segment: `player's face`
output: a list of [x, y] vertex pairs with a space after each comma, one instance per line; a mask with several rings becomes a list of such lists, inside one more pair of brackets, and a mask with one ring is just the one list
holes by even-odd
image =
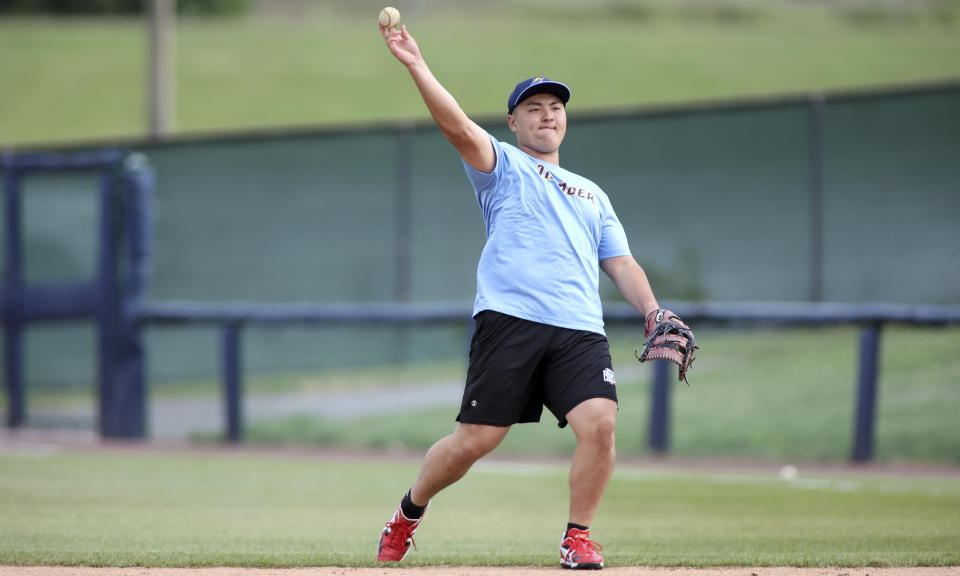
[[517, 134], [518, 147], [532, 156], [556, 162], [555, 157], [566, 132], [566, 118], [564, 105], [560, 98], [552, 94], [534, 94], [517, 105], [512, 114], [508, 116], [508, 124], [511, 130]]

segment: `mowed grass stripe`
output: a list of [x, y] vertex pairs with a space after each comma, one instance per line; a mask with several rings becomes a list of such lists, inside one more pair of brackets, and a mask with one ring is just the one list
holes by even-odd
[[[156, 566], [253, 566], [372, 565], [378, 531], [415, 475], [419, 462], [384, 462], [242, 454], [120, 453], [0, 454], [0, 564], [133, 565]], [[615, 474], [593, 527], [594, 536], [604, 545], [609, 565], [711, 566], [715, 565], [888, 566], [954, 565], [960, 563], [960, 493], [953, 478], [897, 478], [868, 475], [806, 477], [790, 483], [762, 473], [739, 475], [646, 470], [623, 466]], [[408, 564], [554, 565], [559, 532], [566, 521], [567, 473], [565, 465], [538, 465], [483, 461], [468, 476], [435, 499], [417, 539], [419, 549], [408, 556]]]

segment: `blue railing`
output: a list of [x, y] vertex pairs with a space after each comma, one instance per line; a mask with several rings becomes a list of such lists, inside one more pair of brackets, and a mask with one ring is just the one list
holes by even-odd
[[[29, 322], [92, 318], [98, 326], [98, 367], [99, 431], [106, 437], [144, 438], [146, 431], [146, 379], [143, 328], [150, 324], [212, 324], [221, 327], [221, 365], [227, 423], [226, 440], [236, 442], [243, 438], [241, 340], [245, 325], [454, 325], [471, 323], [471, 305], [463, 303], [282, 304], [168, 302], [147, 300], [153, 235], [151, 209], [154, 175], [142, 157], [117, 151], [86, 154], [28, 154], [0, 157], [0, 166], [4, 173], [4, 274], [0, 289], [0, 309], [5, 333], [4, 346], [8, 427], [18, 427], [24, 422], [25, 398], [23, 387], [23, 331]], [[693, 326], [708, 323], [745, 324], [749, 323], [779, 326], [851, 324], [861, 326], [857, 395], [852, 460], [864, 461], [872, 459], [880, 338], [883, 326], [889, 323], [934, 326], [960, 323], [959, 306], [824, 303], [722, 302], [664, 302]], [[21, 220], [21, 179], [29, 173], [47, 171], [87, 171], [100, 174], [100, 222], [97, 271], [90, 281], [61, 285], [29, 285], [24, 281]], [[669, 364], [657, 362], [654, 372], [648, 445], [654, 452], [665, 452], [669, 445]], [[608, 324], [642, 326], [643, 318], [625, 303], [605, 306], [605, 319]]]
[[[0, 156], [0, 167], [3, 171], [4, 267], [0, 291], [0, 310], [4, 332], [4, 379], [6, 386], [8, 427], [20, 427], [25, 417], [23, 379], [24, 332], [27, 323], [89, 318], [95, 321], [97, 329], [99, 428], [104, 436], [141, 437], [145, 431], [145, 392], [141, 340], [130, 313], [129, 303], [142, 299], [149, 280], [149, 254], [152, 235], [150, 205], [154, 184], [152, 171], [143, 157], [120, 150], [68, 154], [48, 153], [30, 153]], [[97, 265], [92, 278], [68, 284], [48, 285], [29, 284], [25, 279], [23, 233], [21, 226], [23, 198], [22, 180], [33, 173], [83, 172], [99, 176], [99, 226], [97, 233]]]
[[[330, 304], [201, 303], [196, 302], [149, 302], [135, 312], [139, 322], [147, 324], [189, 324], [202, 323], [219, 325], [221, 332], [221, 370], [227, 427], [225, 438], [232, 443], [243, 439], [241, 339], [243, 327], [250, 324], [351, 325], [389, 325], [472, 324], [470, 304], [454, 303], [407, 304], [401, 303]], [[887, 323], [907, 323], [917, 326], [938, 326], [960, 323], [960, 307], [930, 305], [818, 303], [779, 303], [771, 302], [725, 303], [664, 302], [688, 323], [761, 324], [782, 327], [790, 326], [851, 324], [861, 326], [857, 396], [851, 460], [860, 462], [872, 459], [881, 329]], [[647, 443], [652, 452], [667, 452], [669, 442], [669, 362], [658, 361], [655, 366], [652, 390], [650, 422]], [[643, 317], [629, 305], [621, 303], [605, 306], [606, 324], [643, 326]]]

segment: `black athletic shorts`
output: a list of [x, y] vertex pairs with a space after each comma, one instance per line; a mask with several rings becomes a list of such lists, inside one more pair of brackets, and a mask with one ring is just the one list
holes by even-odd
[[567, 329], [534, 322], [488, 310], [477, 314], [475, 331], [471, 343], [466, 384], [457, 421], [465, 423], [505, 426], [526, 422], [539, 422], [544, 405], [555, 415], [561, 428], [567, 425], [566, 414], [583, 401], [593, 398], [608, 398], [617, 402], [615, 382], [608, 342], [605, 336], [587, 331]]

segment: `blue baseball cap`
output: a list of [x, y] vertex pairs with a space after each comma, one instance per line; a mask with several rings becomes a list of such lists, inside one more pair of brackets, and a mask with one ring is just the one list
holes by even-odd
[[534, 94], [547, 93], [553, 94], [560, 98], [564, 105], [570, 100], [571, 93], [568, 87], [562, 83], [554, 81], [544, 77], [532, 77], [518, 83], [510, 95], [508, 101], [508, 114], [511, 114], [519, 102]]

